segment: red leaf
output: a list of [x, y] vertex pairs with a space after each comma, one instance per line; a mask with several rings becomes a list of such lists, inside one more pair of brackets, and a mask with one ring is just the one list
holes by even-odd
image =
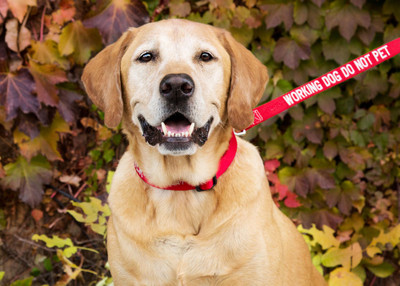
[[32, 217], [33, 217], [37, 224], [43, 217], [43, 212], [41, 210], [37, 209], [33, 209], [31, 212]]
[[321, 5], [327, 0], [313, 0], [311, 1], [319, 7], [323, 6]]
[[284, 23], [286, 30], [288, 30], [292, 27], [293, 23], [293, 5], [294, 4], [291, 3], [287, 4], [272, 4], [264, 5], [260, 8], [268, 13], [265, 20], [267, 28], [272, 28], [276, 27], [282, 23]]
[[309, 46], [300, 45], [295, 41], [288, 38], [282, 38], [277, 41], [275, 48], [273, 56], [275, 61], [279, 62], [283, 61], [285, 65], [292, 69], [296, 69], [300, 64], [300, 60], [304, 60], [309, 59], [310, 53], [311, 51]]
[[72, 91], [66, 89], [60, 88], [59, 89], [60, 93], [59, 94], [59, 99], [58, 110], [66, 122], [71, 123], [76, 121], [78, 112], [77, 111], [77, 105], [75, 102], [82, 99], [82, 96]]
[[326, 225], [333, 229], [337, 229], [338, 225], [342, 223], [343, 219], [343, 218], [327, 210], [318, 210], [310, 212], [300, 212], [299, 215], [301, 222], [305, 229], [306, 228], [311, 228], [313, 223], [314, 225], [315, 223], [318, 229], [322, 229], [322, 225]]
[[286, 185], [278, 184], [276, 185], [276, 189], [279, 195], [278, 200], [281, 200], [285, 198], [290, 192], [287, 186]]
[[34, 113], [38, 116], [38, 111], [40, 106], [39, 102], [36, 97], [32, 93], [35, 88], [35, 84], [29, 72], [25, 69], [22, 69], [16, 73], [18, 74], [11, 73], [5, 74], [0, 74], [0, 104], [5, 105], [7, 114], [7, 120], [13, 120], [17, 115], [18, 108], [25, 113]]
[[264, 167], [267, 173], [268, 172], [273, 172], [280, 166], [280, 162], [276, 159], [271, 159], [273, 160], [268, 160], [264, 162]]
[[59, 9], [52, 13], [52, 17], [54, 22], [61, 26], [66, 22], [71, 21], [75, 15], [76, 11], [74, 0], [61, 0], [59, 4]]
[[309, 192], [311, 187], [310, 186], [309, 180], [301, 174], [300, 174], [296, 176], [295, 181], [295, 186], [294, 188], [297, 194], [303, 197], [306, 197]]
[[338, 151], [336, 143], [332, 141], [328, 141], [326, 142], [325, 143], [323, 149], [324, 156], [331, 160], [338, 154]]
[[296, 208], [300, 206], [301, 206], [301, 204], [297, 199], [297, 195], [289, 191], [285, 200], [284, 199], [284, 203], [287, 207], [292, 208]]
[[137, 27], [149, 22], [149, 16], [145, 7], [141, 1], [137, 0], [128, 1], [120, 0], [111, 0], [106, 8], [95, 16], [84, 21], [84, 25], [91, 28], [97, 28], [100, 32], [106, 45], [115, 42], [129, 27]]
[[40, 65], [34, 62], [35, 61], [30, 61], [29, 69], [35, 81], [38, 98], [39, 100], [47, 105], [53, 106], [57, 106], [59, 101], [58, 94], [58, 90], [55, 85], [58, 83], [67, 81], [66, 73], [55, 65], [49, 64], [44, 65]]
[[275, 173], [271, 173], [267, 174], [267, 177], [269, 182], [274, 184], [275, 185], [279, 184], [280, 182], [277, 174]]

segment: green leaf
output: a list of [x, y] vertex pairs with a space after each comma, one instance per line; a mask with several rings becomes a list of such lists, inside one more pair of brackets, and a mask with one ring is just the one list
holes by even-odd
[[331, 5], [326, 15], [326, 27], [330, 30], [338, 25], [340, 34], [349, 42], [354, 35], [358, 26], [361, 26], [365, 28], [369, 27], [371, 22], [371, 18], [370, 14], [366, 11], [360, 9], [350, 4], [346, 4], [342, 1], [334, 1]]
[[80, 20], [78, 20], [68, 24], [67, 26], [63, 28], [61, 33], [58, 47], [61, 54], [64, 55], [72, 55], [76, 62], [76, 63], [81, 65], [87, 62], [91, 56], [91, 53], [98, 51], [102, 48], [102, 42], [101, 37], [97, 29], [93, 28], [85, 28]]
[[389, 79], [390, 84], [391, 82], [391, 87], [389, 92], [389, 96], [393, 98], [398, 98], [400, 94], [400, 72], [395, 73], [391, 74], [390, 78]]
[[396, 269], [391, 263], [384, 261], [384, 262], [378, 265], [368, 265], [367, 268], [376, 276], [382, 278], [386, 278], [392, 275]]
[[105, 159], [106, 163], [108, 163], [112, 161], [114, 159], [115, 153], [113, 149], [108, 149], [104, 151], [103, 158]]
[[4, 271], [0, 271], [0, 282], [2, 280], [5, 274], [5, 272]]
[[106, 186], [107, 193], [110, 193], [111, 185], [112, 180], [115, 172], [113, 171], [108, 171], [107, 175]]
[[53, 268], [52, 262], [50, 258], [46, 258], [43, 262], [43, 265], [46, 271], [50, 272], [54, 269]]
[[348, 43], [342, 38], [336, 37], [332, 39], [329, 39], [329, 41], [323, 41], [322, 44], [323, 53], [325, 57], [326, 60], [334, 60], [339, 64], [341, 65], [345, 63], [349, 60], [350, 56], [350, 52]]
[[10, 286], [30, 286], [32, 285], [33, 277], [30, 277], [22, 280], [18, 280], [12, 283]]
[[397, 0], [386, 0], [383, 5], [383, 6], [382, 10], [384, 14], [389, 15], [394, 14], [394, 15], [399, 23], [400, 21], [400, 10], [397, 8], [399, 7], [398, 4], [399, 4]]
[[19, 156], [16, 162], [7, 164], [4, 168], [6, 172], [6, 177], [2, 179], [2, 183], [7, 187], [15, 191], [19, 190], [19, 196], [22, 201], [33, 207], [40, 203], [43, 195], [43, 185], [50, 183], [53, 174], [49, 162], [42, 156], [35, 156], [29, 163], [23, 156]]
[[370, 113], [367, 114], [357, 122], [357, 127], [362, 130], [367, 130], [371, 128], [375, 122], [375, 118], [374, 114]]
[[239, 42], [245, 46], [248, 46], [252, 40], [253, 38], [253, 29], [245, 28], [246, 27], [240, 28], [236, 28], [232, 27], [228, 30], [232, 33], [232, 36]]
[[320, 36], [319, 32], [310, 28], [306, 25], [304, 26], [297, 26], [293, 27], [290, 31], [291, 36], [296, 42], [301, 43], [307, 46], [310, 46], [314, 44], [319, 37]]

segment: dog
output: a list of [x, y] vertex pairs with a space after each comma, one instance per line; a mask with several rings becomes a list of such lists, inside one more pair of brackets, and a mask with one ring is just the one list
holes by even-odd
[[[267, 69], [250, 51], [236, 41], [229, 32], [212, 26], [184, 20], [170, 19], [129, 29], [115, 43], [108, 46], [89, 61], [83, 72], [82, 79], [89, 98], [104, 112], [106, 126], [115, 127], [121, 123], [130, 145], [120, 161], [112, 181], [109, 202], [112, 213], [108, 222], [107, 246], [112, 277], [115, 285], [272, 285], [325, 285], [324, 279], [312, 264], [308, 247], [294, 225], [277, 207], [272, 199], [261, 158], [255, 146], [233, 134], [232, 130], [243, 130], [253, 122], [252, 110], [260, 100], [268, 80]], [[231, 158], [225, 159], [227, 152]], [[188, 186], [189, 190], [179, 189]]]

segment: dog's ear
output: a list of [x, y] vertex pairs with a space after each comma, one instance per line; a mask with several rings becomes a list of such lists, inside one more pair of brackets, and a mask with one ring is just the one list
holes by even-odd
[[105, 124], [109, 127], [114, 128], [121, 122], [123, 111], [122, 86], [121, 83], [121, 60], [130, 43], [132, 42], [135, 33], [133, 28], [126, 32], [114, 43], [108, 46], [93, 58], [89, 62], [84, 69], [82, 79], [84, 85], [87, 93], [95, 105], [97, 105], [105, 114]]
[[247, 49], [235, 40], [229, 32], [223, 31], [222, 34], [222, 42], [231, 59], [231, 73], [230, 92], [227, 104], [228, 119], [231, 126], [237, 130], [243, 130], [253, 123], [254, 117], [252, 110], [257, 104], [261, 98], [268, 80], [268, 73], [266, 67]]

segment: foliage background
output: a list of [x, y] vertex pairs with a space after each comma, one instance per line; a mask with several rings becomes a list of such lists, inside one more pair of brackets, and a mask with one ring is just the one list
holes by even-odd
[[[119, 129], [111, 130], [103, 126], [103, 114], [93, 106], [85, 94], [80, 79], [84, 64], [106, 45], [115, 41], [127, 27], [171, 17], [185, 18], [226, 28], [268, 67], [271, 78], [262, 101], [268, 101], [366, 52], [400, 36], [400, 7], [397, 0], [257, 0], [237, 1], [207, 0], [197, 1], [81, 0], [0, 0], [0, 7], [0, 252], [0, 285], [110, 285], [104, 241], [105, 224], [109, 211], [106, 205], [107, 187], [117, 163], [127, 144]], [[260, 148], [275, 201], [298, 225], [310, 247], [314, 261], [331, 285], [400, 285], [399, 245], [400, 241], [399, 211], [400, 131], [399, 121], [400, 111], [400, 60], [398, 56], [339, 86], [312, 98], [250, 131], [246, 137]]]

